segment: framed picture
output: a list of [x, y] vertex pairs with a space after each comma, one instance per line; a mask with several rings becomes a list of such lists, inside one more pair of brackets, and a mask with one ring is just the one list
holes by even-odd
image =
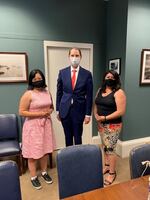
[[121, 70], [121, 59], [119, 58], [115, 58], [117, 59], [110, 59], [109, 62], [109, 70], [113, 70], [116, 71], [120, 76]]
[[7, 83], [14, 82], [27, 82], [27, 74], [28, 66], [27, 55], [26, 53], [12, 52], [0, 52], [0, 83], [4, 83], [9, 82]]
[[140, 85], [150, 85], [150, 49], [143, 49], [141, 53], [141, 63], [140, 78]]

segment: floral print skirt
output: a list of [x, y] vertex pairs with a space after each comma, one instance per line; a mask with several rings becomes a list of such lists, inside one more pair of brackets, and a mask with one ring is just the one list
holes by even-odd
[[106, 124], [98, 123], [98, 130], [100, 134], [101, 139], [104, 150], [105, 153], [108, 154], [116, 154], [116, 147], [120, 132], [121, 132], [122, 127], [122, 123], [114, 124]]

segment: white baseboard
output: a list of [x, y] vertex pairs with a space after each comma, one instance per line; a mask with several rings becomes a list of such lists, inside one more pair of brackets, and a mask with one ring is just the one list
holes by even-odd
[[92, 137], [92, 143], [95, 144], [101, 144], [101, 139], [98, 133], [98, 136], [96, 136]]
[[119, 139], [117, 146], [117, 154], [123, 158], [128, 157], [129, 157], [129, 154], [131, 150], [133, 147], [141, 145], [145, 143], [150, 143], [150, 137], [143, 137], [145, 138], [133, 139], [135, 140], [121, 141]]
[[[146, 143], [150, 143], [150, 137], [144, 137], [146, 138], [141, 138], [132, 140], [124, 141], [118, 140], [117, 147], [117, 149], [116, 150], [118, 155], [123, 158], [128, 157], [129, 157], [129, 154], [132, 148], [139, 145]], [[101, 144], [101, 140], [99, 134], [98, 136], [94, 136], [92, 139], [92, 143], [95, 144]]]

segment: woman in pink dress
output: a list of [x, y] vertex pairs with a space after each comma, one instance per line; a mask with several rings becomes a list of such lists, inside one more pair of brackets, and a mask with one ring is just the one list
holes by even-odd
[[54, 141], [52, 122], [50, 116], [53, 111], [53, 104], [51, 95], [46, 89], [45, 77], [41, 71], [37, 69], [30, 72], [28, 85], [28, 89], [22, 96], [20, 100], [19, 111], [20, 115], [25, 117], [25, 121], [23, 126], [22, 139], [22, 151], [23, 157], [28, 159], [28, 165], [31, 177], [31, 182], [33, 186], [37, 189], [41, 189], [41, 184], [38, 178], [36, 168], [37, 161], [38, 159], [40, 164], [41, 170], [41, 175], [46, 183], [52, 183], [52, 179], [47, 172], [47, 167], [48, 153], [51, 153], [54, 149], [55, 142]]

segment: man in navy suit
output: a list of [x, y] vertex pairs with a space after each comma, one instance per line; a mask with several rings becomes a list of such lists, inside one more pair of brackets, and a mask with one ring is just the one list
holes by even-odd
[[92, 108], [93, 92], [93, 83], [92, 76], [91, 72], [83, 68], [79, 65], [82, 57], [81, 50], [77, 48], [72, 48], [69, 52], [69, 57], [71, 65], [59, 71], [59, 73], [57, 83], [57, 90], [56, 109], [58, 114], [57, 117], [61, 122], [64, 130], [66, 146], [69, 146], [75, 144], [82, 144], [83, 123], [88, 124], [90, 121], [91, 112]]

